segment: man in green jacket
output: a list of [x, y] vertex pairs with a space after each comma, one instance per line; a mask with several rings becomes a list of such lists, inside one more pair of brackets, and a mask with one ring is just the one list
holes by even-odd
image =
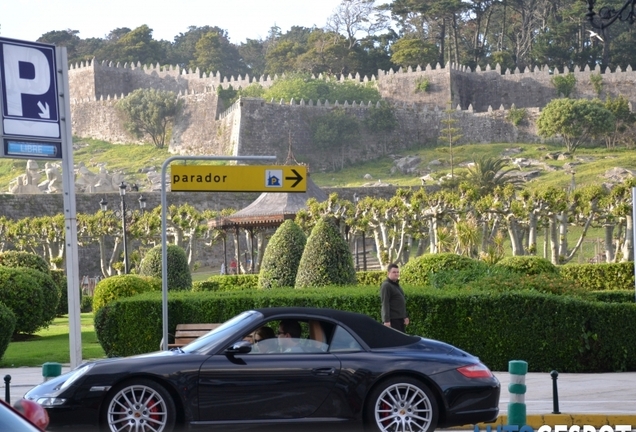
[[387, 279], [381, 285], [380, 292], [382, 308], [381, 313], [383, 324], [405, 333], [405, 326], [409, 324], [409, 319], [406, 311], [405, 298], [403, 290], [399, 284], [399, 280], [400, 272], [397, 264], [392, 263], [388, 267]]

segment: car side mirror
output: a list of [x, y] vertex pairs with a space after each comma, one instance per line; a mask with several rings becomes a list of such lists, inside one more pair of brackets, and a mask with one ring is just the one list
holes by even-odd
[[252, 349], [252, 345], [249, 342], [245, 341], [240, 341], [225, 349], [225, 353], [230, 355], [241, 354], [246, 354], [250, 353]]

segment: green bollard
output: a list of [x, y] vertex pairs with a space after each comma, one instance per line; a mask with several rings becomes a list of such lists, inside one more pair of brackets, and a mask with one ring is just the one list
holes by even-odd
[[42, 374], [46, 382], [49, 378], [53, 378], [61, 375], [62, 365], [56, 362], [45, 362], [42, 367]]
[[510, 401], [508, 405], [507, 425], [516, 425], [520, 428], [526, 425], [526, 409], [525, 398], [526, 388], [525, 381], [528, 368], [528, 364], [526, 361], [518, 360], [509, 361], [510, 382], [508, 389], [510, 393]]

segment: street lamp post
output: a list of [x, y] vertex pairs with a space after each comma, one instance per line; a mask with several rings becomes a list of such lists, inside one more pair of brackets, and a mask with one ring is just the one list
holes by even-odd
[[[122, 228], [123, 247], [124, 259], [124, 274], [129, 274], [129, 265], [127, 241], [127, 217], [132, 216], [132, 211], [127, 210], [125, 198], [127, 186], [123, 181], [119, 186], [120, 200], [120, 208], [114, 211], [116, 216], [121, 218]], [[141, 212], [144, 213], [146, 206], [146, 199], [141, 195], [138, 200]], [[107, 206], [108, 202], [102, 198], [100, 205], [102, 211], [107, 211]]]
[[588, 11], [585, 16], [593, 28], [602, 30], [608, 27], [617, 21], [626, 22], [633, 24], [636, 19], [634, 13], [634, 8], [636, 4], [636, 0], [626, 0], [624, 4], [619, 9], [609, 6], [602, 6], [597, 12], [593, 11], [596, 4], [596, 0], [586, 0]]

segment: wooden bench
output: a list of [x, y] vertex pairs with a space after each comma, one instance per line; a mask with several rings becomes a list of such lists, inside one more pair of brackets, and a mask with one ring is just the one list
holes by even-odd
[[221, 325], [220, 323], [197, 323], [193, 324], [177, 324], [174, 343], [168, 344], [168, 347], [181, 347], [188, 344], [196, 339]]

